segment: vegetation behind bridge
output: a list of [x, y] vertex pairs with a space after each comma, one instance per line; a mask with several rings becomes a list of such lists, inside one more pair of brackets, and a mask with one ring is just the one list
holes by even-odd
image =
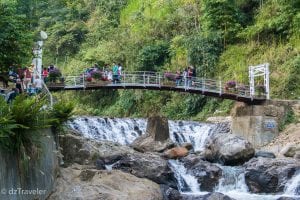
[[[271, 80], [271, 98], [290, 99], [296, 99], [300, 97], [300, 59], [299, 55], [300, 45], [300, 0], [294, 0], [151, 0], [112, 0], [108, 1], [100, 0], [18, 0], [16, 4], [9, 4], [25, 17], [32, 33], [42, 29], [50, 35], [44, 46], [44, 64], [57, 64], [66, 74], [79, 74], [86, 68], [97, 63], [101, 66], [106, 63], [111, 64], [115, 62], [123, 64], [124, 70], [171, 71], [182, 70], [190, 64], [195, 66], [197, 70], [197, 76], [202, 76], [225, 80], [234, 80], [248, 84], [248, 66], [266, 62], [270, 62]], [[55, 94], [59, 98], [68, 99], [77, 103], [77, 112], [81, 114], [90, 114], [114, 116], [130, 116], [143, 117], [152, 112], [161, 112], [170, 118], [177, 119], [189, 118], [202, 119], [208, 115], [217, 115], [228, 114], [233, 102], [207, 98], [202, 96], [167, 92], [141, 91], [121, 91], [70, 92]], [[2, 0], [0, 4], [4, 5], [11, 1]]]

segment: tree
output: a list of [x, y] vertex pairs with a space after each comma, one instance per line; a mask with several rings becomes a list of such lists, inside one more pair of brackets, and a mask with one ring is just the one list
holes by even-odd
[[212, 33], [213, 32], [218, 32], [222, 35], [223, 39], [223, 44], [225, 48], [227, 42], [232, 42], [240, 28], [241, 28], [240, 21], [240, 17], [237, 6], [236, 5], [234, 0], [203, 0], [203, 5], [202, 9], [203, 15], [202, 19], [203, 23], [204, 32]]
[[160, 43], [153, 45], [144, 46], [140, 52], [138, 56], [139, 70], [151, 71], [155, 71], [159, 70], [159, 67], [163, 65], [167, 60], [169, 57], [169, 46], [167, 43], [161, 42]]
[[197, 76], [206, 77], [211, 77], [215, 75], [216, 67], [219, 57], [222, 52], [223, 48], [222, 47], [221, 36], [218, 34], [211, 34], [207, 36], [205, 36], [201, 34], [197, 34], [197, 35], [192, 36], [187, 40], [187, 44], [188, 54], [189, 63], [195, 66], [197, 70]]
[[32, 42], [33, 40], [33, 33], [28, 30], [28, 22], [25, 15], [19, 14], [17, 12], [17, 3], [14, 1], [5, 1], [1, 0], [0, 3], [0, 63], [0, 70], [5, 71], [8, 66], [16, 63], [20, 64], [28, 61], [28, 58], [30, 58]]

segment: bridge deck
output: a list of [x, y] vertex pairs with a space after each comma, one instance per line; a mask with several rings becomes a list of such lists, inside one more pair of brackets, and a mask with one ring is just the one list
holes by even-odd
[[[69, 90], [87, 90], [110, 89], [136, 89], [153, 90], [170, 91], [190, 93], [197, 94], [231, 100], [244, 102], [250, 104], [262, 104], [266, 99], [265, 95], [261, 97], [255, 96], [250, 96], [249, 90], [246, 86], [240, 87], [237, 86], [233, 89], [229, 89], [222, 85], [222, 81], [217, 81], [206, 79], [195, 79], [189, 83], [190, 87], [183, 83], [181, 83], [176, 86], [174, 81], [168, 81], [166, 82], [164, 78], [160, 76], [157, 77], [152, 75], [144, 75], [139, 77], [130, 75], [124, 75], [120, 83], [114, 83], [107, 81], [99, 81], [94, 83], [85, 81], [85, 78], [81, 76], [68, 76], [63, 84], [52, 84], [54, 83], [47, 84], [50, 91]], [[131, 77], [130, 79], [127, 77]]]

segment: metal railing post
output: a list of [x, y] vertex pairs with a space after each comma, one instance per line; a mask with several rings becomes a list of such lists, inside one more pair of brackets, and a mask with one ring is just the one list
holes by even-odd
[[83, 76], [83, 80], [82, 83], [83, 81], [83, 86], [85, 89], [85, 74], [83, 74], [82, 78]]
[[161, 89], [161, 77], [159, 72], [158, 74], [158, 84]]
[[222, 93], [222, 82], [220, 76], [219, 78], [219, 94], [221, 97]]
[[126, 81], [126, 74], [124, 70], [123, 75], [123, 86], [125, 89]]
[[145, 72], [144, 72], [143, 76], [144, 88], [145, 86], [145, 80], [146, 82], [145, 77]]
[[204, 94], [205, 90], [205, 80], [206, 79], [202, 78], [202, 94]]

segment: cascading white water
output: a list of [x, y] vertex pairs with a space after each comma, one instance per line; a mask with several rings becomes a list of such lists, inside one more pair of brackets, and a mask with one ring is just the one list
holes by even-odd
[[225, 193], [229, 191], [246, 192], [248, 191], [248, 188], [245, 182], [245, 179], [244, 170], [242, 167], [238, 167], [226, 166], [218, 165], [222, 170], [222, 176], [220, 180], [219, 179], [219, 183], [215, 190], [217, 192]]
[[142, 119], [123, 119], [113, 118], [87, 117], [80, 117], [68, 122], [70, 128], [81, 133], [85, 137], [97, 140], [105, 140], [115, 142], [122, 144], [129, 144], [133, 142], [138, 136], [145, 132], [146, 121]]
[[177, 160], [169, 160], [171, 167], [175, 174], [175, 176], [178, 182], [178, 187], [181, 193], [182, 192], [187, 192], [196, 193], [200, 193], [200, 190], [199, 185], [197, 179], [193, 176], [189, 174], [187, 174], [187, 171], [183, 164], [181, 163]]
[[[147, 123], [145, 119], [135, 119], [121, 118], [123, 119], [116, 118], [110, 119], [112, 118], [88, 117], [78, 117], [74, 120], [67, 122], [70, 128], [79, 132], [85, 137], [97, 140], [106, 140], [116, 142], [127, 145], [131, 143], [139, 136], [145, 133]], [[170, 119], [169, 124], [170, 136], [172, 140], [180, 144], [186, 142], [192, 143], [196, 152], [203, 149], [205, 145], [207, 139], [211, 136], [213, 128], [216, 125], [196, 122], [178, 121], [171, 121]]]
[[300, 172], [296, 175], [294, 175], [286, 185], [285, 190], [285, 194], [288, 195], [300, 195]]
[[[145, 119], [129, 119], [90, 117], [78, 117], [75, 119], [68, 122], [69, 127], [81, 134], [85, 137], [97, 140], [106, 140], [120, 143], [121, 144], [127, 145], [131, 143], [139, 136], [145, 133], [147, 123]], [[223, 193], [237, 200], [258, 200], [273, 200], [277, 199], [282, 195], [261, 195], [248, 193], [243, 168], [218, 165], [222, 170], [223, 175], [214, 191]], [[214, 129], [218, 125], [186, 121], [173, 121], [169, 120], [170, 137], [174, 141], [180, 144], [186, 142], [192, 143], [195, 151], [200, 151], [205, 148], [206, 141], [215, 133]], [[177, 160], [170, 160], [169, 163], [178, 181], [178, 185], [181, 192], [190, 193], [193, 195], [202, 195], [206, 193], [201, 191], [196, 178], [188, 173], [183, 164]], [[292, 196], [299, 195], [300, 186], [300, 173], [298, 173], [286, 185], [284, 196]], [[112, 166], [107, 164], [106, 168], [110, 170]]]

